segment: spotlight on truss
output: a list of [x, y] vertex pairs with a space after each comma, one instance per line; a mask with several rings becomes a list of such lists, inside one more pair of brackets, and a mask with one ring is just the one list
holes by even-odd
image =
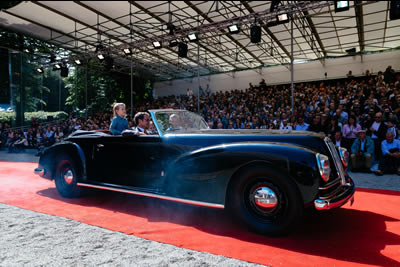
[[98, 55], [97, 53], [97, 58], [101, 61], [103, 61], [105, 57], [103, 54], [104, 53], [99, 53]]
[[155, 41], [152, 43], [154, 48], [157, 49], [163, 48], [162, 47], [162, 43], [158, 41]]
[[196, 33], [192, 33], [188, 35], [187, 38], [188, 38], [190, 42], [197, 42], [198, 40], [198, 34]]
[[240, 32], [240, 29], [239, 24], [231, 24], [233, 25], [229, 25], [228, 28], [229, 32], [232, 34], [236, 34]]
[[335, 13], [340, 12], [346, 11], [349, 10], [349, 1], [334, 1], [335, 5]]
[[277, 15], [277, 20], [279, 24], [281, 24], [285, 23], [289, 21], [289, 17], [287, 13], [285, 13], [283, 14]]
[[130, 48], [124, 48], [123, 51], [125, 54], [126, 55], [131, 55], [132, 53], [132, 49]]

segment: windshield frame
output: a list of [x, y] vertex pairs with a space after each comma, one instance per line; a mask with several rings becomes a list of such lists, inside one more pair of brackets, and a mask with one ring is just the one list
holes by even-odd
[[156, 118], [156, 114], [158, 113], [162, 113], [169, 112], [167, 113], [175, 112], [173, 113], [184, 112], [191, 113], [197, 116], [199, 116], [204, 123], [204, 124], [207, 128], [205, 129], [209, 129], [208, 125], [204, 119], [204, 118], [199, 115], [198, 114], [187, 110], [175, 109], [159, 109], [157, 110], [148, 110], [148, 111], [150, 114], [153, 122], [159, 134], [159, 136], [163, 136], [167, 134], [176, 133], [183, 133], [186, 131], [184, 130], [177, 131], [171, 132], [167, 132], [163, 131]]

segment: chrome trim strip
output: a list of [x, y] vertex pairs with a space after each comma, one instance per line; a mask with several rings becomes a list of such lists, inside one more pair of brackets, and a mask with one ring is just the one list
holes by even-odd
[[219, 208], [223, 209], [225, 205], [212, 203], [197, 201], [184, 199], [166, 196], [157, 195], [157, 194], [143, 192], [131, 190], [124, 189], [120, 189], [111, 187], [96, 185], [81, 183], [77, 183], [78, 186], [100, 189], [108, 190], [112, 191], [125, 193], [137, 195], [142, 196], [151, 197], [160, 199], [173, 201], [181, 203], [214, 208]]
[[329, 138], [330, 137], [326, 137], [325, 136], [324, 141], [327, 146], [329, 151], [333, 158], [333, 159], [336, 169], [338, 176], [341, 180], [341, 184], [344, 185], [346, 184], [345, 175], [345, 174], [342, 163], [335, 146], [334, 145]]
[[340, 178], [336, 178], [338, 179], [331, 181], [331, 183], [327, 184], [323, 187], [319, 187], [319, 190], [326, 190], [331, 188], [341, 182]]

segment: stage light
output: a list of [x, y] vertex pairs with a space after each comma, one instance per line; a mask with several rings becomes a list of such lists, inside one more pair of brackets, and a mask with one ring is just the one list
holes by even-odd
[[104, 64], [104, 68], [106, 71], [110, 71], [113, 67], [113, 63], [114, 61], [112, 57], [108, 56], [106, 58], [105, 56]]
[[97, 55], [97, 57], [100, 61], [104, 60], [105, 56], [104, 58], [104, 55], [101, 53]]
[[43, 68], [40, 67], [40, 68], [35, 69], [37, 70], [37, 72], [42, 73], [44, 72]]
[[190, 42], [194, 42], [198, 41], [198, 34], [196, 33], [192, 33], [188, 35], [187, 38], [188, 38]]
[[400, 1], [398, 0], [392, 0], [390, 3], [390, 20], [393, 20], [400, 19]]
[[277, 21], [280, 23], [285, 23], [289, 21], [289, 17], [287, 13], [283, 13], [285, 14], [281, 14], [277, 16]]
[[231, 34], [236, 34], [240, 32], [240, 28], [238, 24], [233, 24], [229, 26], [228, 25], [228, 29]]
[[273, 0], [271, 3], [270, 8], [270, 12], [274, 12], [277, 7], [279, 6], [280, 2], [280, 1]]
[[102, 50], [103, 50], [104, 47], [103, 47], [101, 43], [100, 43], [96, 46], [95, 53], [96, 53]]
[[338, 12], [340, 12], [349, 10], [349, 1], [334, 1], [335, 5], [335, 13]]
[[61, 65], [57, 63], [57, 64], [54, 65], [54, 69], [58, 70], [61, 69]]
[[68, 77], [68, 73], [69, 71], [68, 67], [64, 66], [62, 66], [61, 69], [60, 76], [63, 77]]
[[253, 25], [251, 28], [250, 37], [252, 43], [257, 43], [261, 42], [261, 27], [257, 25]]
[[74, 62], [77, 64], [75, 65], [80, 65], [83, 63], [78, 59], [77, 58]]
[[188, 45], [186, 43], [180, 42], [178, 48], [178, 56], [181, 57], [186, 58], [187, 56], [188, 49]]
[[178, 41], [176, 40], [170, 40], [169, 43], [169, 47], [176, 47], [178, 45]]
[[155, 41], [152, 43], [154, 48], [157, 49], [163, 48], [162, 47], [162, 43], [158, 41]]
[[125, 54], [126, 55], [131, 55], [132, 53], [132, 49], [130, 48], [124, 48], [123, 51]]

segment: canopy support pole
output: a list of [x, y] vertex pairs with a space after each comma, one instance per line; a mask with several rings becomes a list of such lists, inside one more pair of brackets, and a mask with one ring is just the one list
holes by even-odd
[[294, 64], [293, 47], [293, 22], [294, 16], [292, 16], [291, 21], [291, 112], [293, 116], [294, 114], [294, 87], [293, 83], [294, 79]]

